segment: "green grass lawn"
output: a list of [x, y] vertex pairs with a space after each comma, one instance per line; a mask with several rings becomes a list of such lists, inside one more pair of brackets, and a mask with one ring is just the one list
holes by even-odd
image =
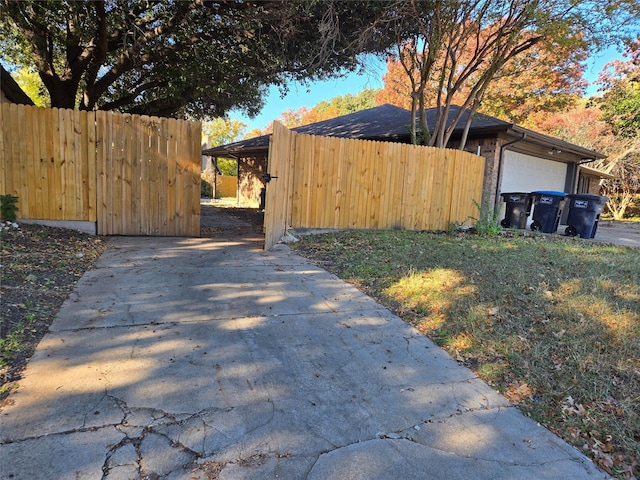
[[291, 247], [325, 269], [354, 284], [428, 336], [529, 415], [587, 454], [601, 467], [619, 478], [634, 478], [640, 474], [640, 250], [599, 244], [578, 239], [530, 234], [524, 236], [508, 232], [499, 237], [485, 237], [469, 234], [442, 234], [402, 231], [342, 232], [305, 237]]

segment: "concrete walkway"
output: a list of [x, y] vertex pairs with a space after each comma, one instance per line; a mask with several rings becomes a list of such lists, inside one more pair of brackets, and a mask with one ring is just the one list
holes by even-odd
[[422, 335], [362, 293], [281, 246], [268, 253], [261, 251], [262, 238], [248, 236], [199, 239], [155, 238], [112, 238], [113, 247], [99, 259], [96, 269], [84, 275], [40, 345], [12, 402], [1, 414], [0, 477], [4, 479], [377, 479], [607, 479], [586, 457], [526, 417]]
[[640, 247], [640, 222], [601, 220], [597, 228], [595, 238], [590, 241], [633, 247]]

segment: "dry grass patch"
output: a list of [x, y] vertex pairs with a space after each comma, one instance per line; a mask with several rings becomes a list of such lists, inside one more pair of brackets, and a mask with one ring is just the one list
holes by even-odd
[[582, 450], [604, 469], [620, 478], [634, 478], [640, 471], [640, 250], [604, 245], [582, 240], [539, 235], [494, 237], [434, 234], [415, 232], [385, 231], [381, 232], [346, 232], [308, 237], [293, 246], [297, 251], [371, 295], [439, 344], [461, 363], [469, 367], [528, 414]]
[[69, 229], [24, 224], [19, 226], [0, 222], [0, 406], [9, 393], [18, 386], [24, 368], [61, 306], [84, 272], [92, 268], [95, 261], [108, 246], [101, 239]]

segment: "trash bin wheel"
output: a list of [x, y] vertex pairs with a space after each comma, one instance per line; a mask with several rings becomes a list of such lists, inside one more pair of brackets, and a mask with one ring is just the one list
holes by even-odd
[[575, 237], [577, 234], [577, 229], [573, 226], [570, 225], [566, 227], [565, 232], [566, 235], [569, 236]]
[[534, 231], [538, 231], [542, 229], [542, 225], [539, 221], [535, 220], [531, 225], [531, 230]]
[[511, 225], [509, 220], [505, 218], [506, 219], [501, 220], [500, 225], [504, 228], [510, 228]]

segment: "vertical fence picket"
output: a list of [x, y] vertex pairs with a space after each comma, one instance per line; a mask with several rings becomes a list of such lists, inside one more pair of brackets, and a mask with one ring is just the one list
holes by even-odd
[[96, 211], [97, 233], [102, 235], [107, 233], [107, 219], [106, 214], [107, 210], [106, 197], [107, 138], [107, 114], [103, 111], [97, 111], [96, 114]]
[[26, 119], [26, 125], [27, 131], [31, 131], [35, 140], [27, 144], [26, 156], [24, 160], [28, 162], [28, 173], [29, 177], [28, 186], [30, 193], [32, 193], [32, 200], [30, 203], [30, 214], [36, 218], [43, 218], [43, 197], [41, 166], [39, 149], [40, 143], [36, 140], [40, 137], [37, 109], [25, 109]]
[[73, 153], [75, 177], [74, 188], [75, 203], [74, 208], [74, 220], [80, 220], [87, 217], [87, 202], [85, 198], [87, 191], [87, 178], [88, 172], [86, 166], [87, 160], [88, 136], [85, 127], [87, 116], [87, 111], [73, 111]]
[[89, 221], [94, 222], [97, 220], [97, 196], [96, 192], [97, 172], [97, 144], [96, 137], [97, 133], [96, 116], [96, 112], [87, 112], [85, 127], [87, 139], [86, 164], [86, 175], [83, 181], [83, 186], [85, 194], [86, 207], [86, 214], [85, 218]]
[[158, 174], [158, 180], [160, 184], [160, 189], [162, 193], [158, 199], [158, 205], [161, 211], [158, 222], [160, 229], [159, 235], [167, 235], [171, 230], [169, 227], [169, 216], [171, 212], [169, 209], [169, 195], [171, 186], [171, 182], [169, 156], [169, 141], [168, 124], [169, 120], [166, 118], [157, 119], [155, 126], [158, 145], [157, 148]]
[[138, 204], [138, 216], [136, 220], [136, 234], [147, 236], [152, 234], [152, 217], [153, 213], [152, 196], [151, 192], [152, 188], [152, 175], [151, 154], [149, 132], [147, 116], [136, 116], [135, 123], [132, 124], [132, 141], [135, 145], [135, 151], [137, 172], [135, 182], [137, 190], [136, 197]]
[[18, 180], [18, 191], [22, 192], [19, 196], [19, 204], [22, 212], [31, 215], [31, 197], [28, 184], [29, 168], [29, 162], [26, 156], [27, 152], [26, 143], [20, 140], [27, 135], [26, 116], [26, 110], [21, 108], [17, 110], [15, 118], [16, 134], [14, 137], [14, 144], [17, 147], [14, 155], [14, 159], [18, 163], [17, 167], [14, 171]]
[[176, 159], [178, 145], [177, 141], [178, 131], [178, 121], [174, 119], [169, 119], [167, 127], [168, 168], [167, 171], [168, 180], [167, 199], [167, 231], [177, 235], [176, 222], [177, 202], [176, 198], [178, 167]]
[[38, 146], [38, 158], [40, 165], [40, 191], [42, 205], [41, 218], [50, 218], [51, 213], [49, 204], [50, 190], [51, 185], [49, 176], [52, 168], [52, 159], [50, 151], [51, 132], [51, 125], [48, 120], [51, 117], [47, 115], [51, 111], [45, 107], [38, 110], [37, 120], [38, 122], [38, 134], [37, 138]]
[[334, 205], [333, 212], [329, 212], [330, 215], [332, 228], [339, 228], [340, 213], [344, 205], [344, 188], [345, 162], [343, 150], [345, 143], [343, 142], [337, 142], [333, 147], [332, 154], [335, 159], [335, 164], [334, 177], [331, 186], [331, 195], [334, 200]]
[[5, 126], [5, 121], [8, 121], [7, 117], [8, 113], [5, 114], [7, 103], [0, 103], [0, 174], [0, 192], [8, 193], [7, 190], [7, 164], [8, 148], [6, 144], [6, 134], [5, 130], [9, 130]]

